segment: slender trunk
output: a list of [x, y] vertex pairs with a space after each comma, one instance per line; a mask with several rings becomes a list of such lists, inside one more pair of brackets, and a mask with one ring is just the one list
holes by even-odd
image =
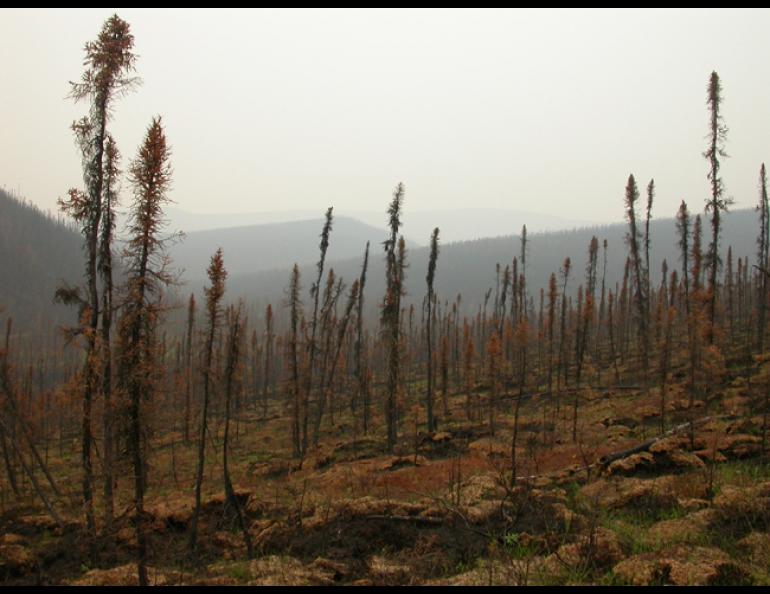
[[238, 309], [230, 308], [231, 318], [230, 335], [228, 341], [228, 351], [226, 367], [225, 412], [225, 421], [223, 447], [223, 477], [226, 507], [231, 507], [235, 512], [238, 523], [244, 536], [248, 557], [253, 558], [253, 548], [251, 539], [240, 504], [234, 490], [230, 476], [228, 462], [229, 436], [232, 394], [234, 389], [235, 373], [240, 358], [241, 322], [240, 317], [241, 313], [240, 306]]
[[185, 393], [184, 440], [186, 445], [190, 443], [191, 402], [193, 395], [194, 380], [193, 369], [193, 337], [195, 317], [195, 299], [193, 293], [190, 297], [188, 309], [187, 330], [185, 356], [186, 356]]

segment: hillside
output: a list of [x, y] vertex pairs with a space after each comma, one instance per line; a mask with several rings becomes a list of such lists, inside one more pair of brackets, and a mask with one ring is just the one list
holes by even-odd
[[[558, 273], [566, 257], [571, 257], [572, 267], [568, 290], [574, 291], [583, 283], [589, 242], [594, 234], [601, 241], [608, 239], [606, 287], [614, 290], [615, 284], [621, 282], [627, 250], [625, 243], [627, 224], [617, 224], [555, 232], [533, 233], [528, 234], [527, 275], [530, 298], [539, 299], [539, 288], [546, 288], [551, 272]], [[521, 249], [519, 237], [511, 235], [441, 245], [436, 276], [436, 290], [441, 300], [452, 300], [461, 293], [466, 313], [474, 313], [483, 302], [485, 292], [495, 286], [495, 264], [510, 265]], [[233, 274], [228, 283], [228, 295], [232, 300], [243, 296], [247, 302], [280, 303], [289, 278], [289, 268], [253, 274]], [[732, 246], [735, 259], [748, 256], [753, 263], [758, 225], [756, 212], [751, 209], [733, 210], [723, 218], [722, 260], [726, 260], [727, 247]], [[667, 259], [669, 271], [681, 268], [673, 218], [652, 219], [650, 231], [652, 241], [651, 254], [652, 281], [658, 284], [662, 260]], [[429, 252], [426, 247], [408, 251], [409, 267], [406, 272], [406, 303], [421, 304], [425, 292], [425, 280]], [[384, 265], [381, 246], [373, 244], [366, 290], [366, 296], [371, 314], [384, 293]], [[346, 260], [327, 259], [327, 266], [350, 282], [359, 275], [364, 245], [360, 244], [360, 255]], [[308, 289], [313, 275], [313, 264], [301, 267], [302, 282]], [[708, 230], [704, 228], [704, 250], [709, 240]], [[599, 259], [600, 275], [602, 254], [600, 250]], [[199, 285], [192, 284], [186, 290]]]
[[[463, 241], [475, 238], [508, 235], [521, 229], [525, 223], [531, 232], [562, 230], [583, 226], [585, 222], [514, 208], [467, 208], [420, 210], [418, 201], [413, 206], [411, 198], [405, 205], [404, 216], [407, 224], [403, 230], [406, 237], [419, 245], [427, 245], [431, 232], [436, 226], [440, 226], [445, 241]], [[200, 214], [171, 206], [166, 214], [172, 228], [190, 232], [257, 225], [287, 223], [319, 218], [320, 210], [282, 210], [255, 212]], [[386, 216], [383, 211], [335, 208], [335, 216], [351, 218], [378, 229], [384, 227]]]
[[[184, 271], [183, 275], [186, 280], [195, 280], [205, 278], [209, 259], [219, 246], [224, 250], [230, 276], [291, 267], [294, 263], [307, 264], [317, 261], [319, 237], [323, 224], [323, 217], [307, 220], [223, 228], [190, 232], [183, 240], [173, 246], [170, 252], [174, 267]], [[377, 246], [388, 236], [385, 228], [376, 228], [347, 217], [333, 217], [332, 235], [327, 258], [337, 260], [352, 258], [360, 253], [368, 240]]]
[[48, 214], [0, 189], [0, 278], [4, 279], [0, 287], [0, 307], [5, 307], [5, 315], [13, 318], [16, 329], [47, 329], [51, 324], [74, 323], [73, 309], [53, 304], [53, 295], [58, 285], [63, 281], [73, 284], [80, 282], [83, 272], [82, 239], [75, 229]]
[[[290, 222], [253, 225], [191, 232], [171, 249], [172, 267], [181, 271], [182, 286], [177, 289], [181, 295], [200, 290], [209, 258], [218, 247], [223, 247], [229, 274], [227, 298], [244, 298], [247, 303], [280, 305], [292, 265], [299, 262], [305, 291], [309, 289], [318, 255], [318, 236], [323, 223], [321, 218]], [[69, 226], [0, 190], [0, 271], [7, 280], [0, 290], [0, 301], [20, 328], [31, 322], [72, 323], [72, 310], [52, 304], [52, 295], [61, 279], [73, 283], [81, 278], [83, 265], [80, 235]], [[618, 224], [529, 234], [527, 273], [530, 296], [536, 300], [540, 287], [546, 287], [551, 272], [558, 272], [566, 256], [572, 259], [570, 286], [574, 291], [583, 280], [588, 244], [592, 235], [608, 240], [607, 265], [607, 287], [612, 288], [621, 280], [627, 249], [624, 243], [628, 225]], [[520, 254], [520, 240], [514, 235], [441, 244], [435, 290], [444, 301], [462, 294], [466, 312], [476, 311], [495, 281], [495, 263], [503, 267]], [[370, 315], [384, 292], [384, 266], [381, 243], [387, 232], [347, 217], [335, 217], [326, 265], [349, 282], [359, 275], [365, 244], [370, 240], [370, 265], [366, 293]], [[724, 219], [723, 260], [729, 245], [733, 247], [734, 258], [748, 256], [753, 261], [757, 228], [756, 213], [751, 209], [732, 210]], [[659, 270], [664, 257], [671, 269], [680, 265], [673, 218], [658, 218], [651, 222], [653, 281], [659, 282]], [[421, 303], [425, 290], [428, 250], [410, 242], [408, 246], [409, 267], [406, 273], [406, 303]]]

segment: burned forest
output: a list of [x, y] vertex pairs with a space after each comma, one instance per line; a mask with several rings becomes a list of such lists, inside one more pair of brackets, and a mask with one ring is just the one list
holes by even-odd
[[[190, 138], [168, 104], [129, 137], [117, 125], [159, 78], [144, 60], [141, 30], [114, 14], [82, 49], [81, 76], [69, 84], [67, 103], [82, 115], [70, 125], [80, 184], [62, 189], [55, 214], [46, 214], [11, 191], [0, 192], [0, 266], [5, 286], [0, 293], [0, 584], [9, 585], [768, 585], [770, 581], [770, 216], [765, 163], [756, 162], [750, 182], [757, 192], [740, 209], [731, 192], [735, 170], [725, 166], [741, 148], [732, 138], [725, 106], [737, 99], [728, 72], [704, 71], [696, 88], [700, 170], [669, 212], [667, 175], [645, 180], [630, 171], [614, 180], [614, 223], [530, 233], [520, 224], [505, 237], [444, 242], [439, 220], [429, 237], [410, 236], [410, 201], [420, 201], [420, 187], [395, 179], [376, 196], [382, 224], [374, 228], [338, 215], [333, 199], [320, 203], [313, 221], [190, 233], [172, 226], [169, 213], [186, 198], [177, 187]], [[209, 171], [227, 192], [226, 172]]]

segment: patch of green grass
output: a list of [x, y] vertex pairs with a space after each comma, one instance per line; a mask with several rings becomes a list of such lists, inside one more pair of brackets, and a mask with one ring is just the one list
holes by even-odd
[[515, 532], [508, 532], [503, 537], [503, 546], [504, 550], [510, 558], [520, 560], [530, 557], [536, 554], [536, 550], [526, 544], [521, 542], [519, 538], [519, 534]]
[[723, 485], [749, 485], [766, 480], [770, 480], [770, 462], [758, 459], [751, 459], [749, 460], [738, 460], [730, 461], [717, 465], [715, 472], [715, 483], [719, 488]]
[[687, 511], [678, 506], [667, 508], [656, 508], [646, 506], [637, 508], [617, 510], [602, 510], [598, 519], [601, 526], [614, 532], [618, 537], [624, 549], [631, 555], [656, 551], [671, 543], [663, 542], [657, 543], [645, 538], [649, 529], [656, 523], [660, 521], [679, 519], [687, 515]]
[[223, 567], [223, 573], [228, 576], [240, 582], [247, 582], [251, 577], [250, 567], [248, 562], [243, 561], [241, 562], [236, 562]]
[[562, 486], [566, 492], [567, 498], [567, 505], [570, 509], [575, 510], [580, 503], [579, 499], [579, 492], [581, 487], [580, 483], [576, 482], [572, 482], [562, 485]]
[[626, 520], [621, 517], [606, 516], [602, 519], [601, 526], [612, 531], [617, 535], [621, 545], [631, 555], [655, 551], [655, 547], [650, 545], [643, 537], [649, 525], [645, 526]]

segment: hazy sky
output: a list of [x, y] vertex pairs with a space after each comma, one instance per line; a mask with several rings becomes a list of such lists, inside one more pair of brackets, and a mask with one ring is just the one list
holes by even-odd
[[[174, 197], [179, 208], [206, 213], [290, 209], [385, 209], [394, 184], [404, 180], [408, 208], [507, 207], [594, 221], [621, 220], [625, 180], [632, 171], [643, 186], [653, 176], [659, 191], [654, 215], [672, 216], [682, 198], [698, 209], [708, 192], [704, 151], [707, 131], [706, 86], [712, 69], [722, 77], [729, 155], [722, 170], [727, 190], [743, 208], [756, 204], [759, 163], [770, 158], [770, 12], [766, 10], [484, 10], [274, 10], [202, 11], [116, 9], [132, 25], [142, 87], [116, 104], [112, 129], [126, 161], [132, 158], [153, 114], [162, 114], [173, 151]], [[49, 209], [70, 186], [81, 185], [80, 161], [68, 125], [88, 108], [66, 99], [70, 82], [82, 74], [83, 43], [94, 39], [111, 10], [0, 10], [0, 184]]]

